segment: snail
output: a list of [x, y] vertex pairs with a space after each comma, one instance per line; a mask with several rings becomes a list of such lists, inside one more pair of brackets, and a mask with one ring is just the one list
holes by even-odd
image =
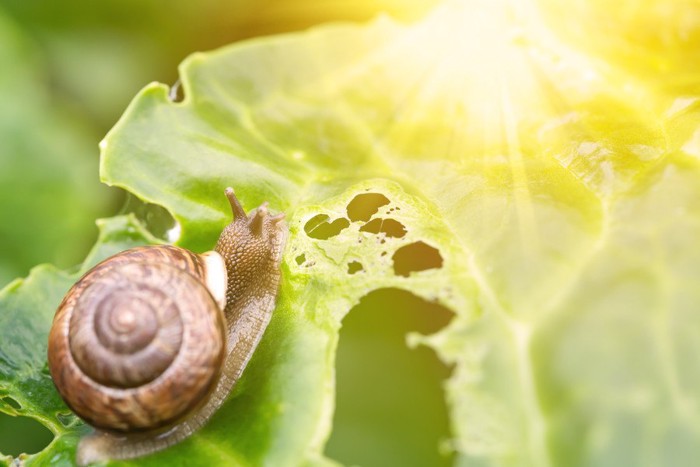
[[82, 438], [77, 449], [78, 465], [110, 459], [128, 459], [159, 451], [182, 440], [204, 425], [225, 400], [249, 361], [263, 334], [275, 306], [281, 276], [280, 265], [287, 232], [283, 214], [270, 216], [265, 202], [248, 216], [230, 187], [225, 192], [233, 213], [233, 220], [223, 231], [213, 251], [199, 255], [171, 245], [137, 247], [117, 254], [105, 260], [86, 273], [69, 291], [57, 309], [49, 336], [48, 355], [49, 369], [54, 383], [65, 402], [79, 416], [96, 430]]

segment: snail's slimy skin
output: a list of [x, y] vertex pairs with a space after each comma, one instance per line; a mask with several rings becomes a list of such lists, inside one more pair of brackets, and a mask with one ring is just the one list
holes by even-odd
[[69, 291], [57, 311], [49, 338], [49, 369], [61, 395], [74, 412], [96, 428], [96, 432], [83, 438], [78, 447], [77, 460], [80, 465], [107, 459], [127, 459], [155, 452], [177, 443], [204, 425], [225, 400], [246, 366], [259, 342], [274, 310], [280, 279], [280, 266], [287, 230], [282, 215], [270, 216], [265, 203], [247, 216], [230, 188], [226, 192], [235, 218], [223, 231], [214, 251], [200, 255], [172, 246], [142, 247], [128, 250], [105, 260], [90, 271]]

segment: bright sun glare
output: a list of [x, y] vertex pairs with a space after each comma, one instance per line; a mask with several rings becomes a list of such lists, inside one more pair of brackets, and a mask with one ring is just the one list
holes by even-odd
[[[395, 71], [395, 87], [404, 87], [410, 103], [402, 109], [402, 122], [422, 119], [435, 112], [451, 118], [451, 143], [449, 152], [439, 156], [457, 160], [464, 158], [468, 149], [481, 148], [484, 157], [490, 153], [519, 158], [523, 153], [519, 135], [529, 122], [557, 115], [566, 118], [566, 109], [575, 108], [581, 96], [588, 98], [591, 93], [605, 94], [637, 106], [637, 115], [653, 115], [650, 109], [654, 102], [647, 89], [636, 84], [632, 78], [591, 55], [587, 55], [569, 46], [553, 34], [541, 14], [540, 8], [546, 8], [547, 3], [530, 0], [449, 0], [436, 9], [422, 23], [385, 49], [379, 57], [399, 66]], [[414, 83], [405, 77], [413, 77]]]

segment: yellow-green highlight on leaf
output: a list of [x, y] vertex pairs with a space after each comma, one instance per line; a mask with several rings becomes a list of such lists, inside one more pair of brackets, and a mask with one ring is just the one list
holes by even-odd
[[[229, 215], [222, 189], [233, 185], [247, 210], [264, 201], [287, 215], [291, 234], [283, 265], [284, 278], [277, 310], [256, 354], [228, 402], [204, 429], [178, 446], [143, 459], [113, 465], [327, 465], [323, 449], [332, 429], [335, 353], [343, 318], [364, 295], [390, 286], [445, 305], [456, 314], [450, 323], [436, 334], [409, 338], [433, 349], [453, 370], [445, 386], [452, 433], [448, 443], [458, 465], [531, 466], [636, 465], [691, 465], [700, 455], [696, 352], [700, 267], [700, 168], [696, 141], [700, 126], [696, 92], [660, 89], [657, 81], [585, 44], [563, 41], [544, 18], [554, 11], [553, 2], [449, 1], [415, 25], [400, 25], [385, 17], [365, 26], [342, 24], [248, 42], [188, 58], [181, 67], [184, 101], [171, 102], [166, 85], [150, 84], [135, 99], [102, 144], [101, 176], [106, 183], [123, 187], [144, 201], [164, 206], [178, 223], [177, 243], [200, 252], [211, 248]], [[347, 210], [360, 195], [388, 199], [364, 219]], [[418, 251], [431, 251], [397, 269], [397, 251], [418, 244]], [[611, 38], [635, 54], [644, 54], [644, 45], [625, 35]], [[654, 1], [674, 15], [683, 13], [673, 2]], [[594, 36], [598, 27], [591, 21], [583, 26]], [[685, 79], [698, 80], [691, 66]]]

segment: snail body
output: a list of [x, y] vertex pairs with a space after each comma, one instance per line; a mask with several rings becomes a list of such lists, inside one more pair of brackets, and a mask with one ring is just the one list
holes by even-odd
[[235, 218], [222, 232], [214, 251], [197, 254], [182, 248], [166, 245], [134, 248], [108, 258], [86, 273], [70, 290], [58, 308], [49, 337], [48, 355], [49, 369], [57, 389], [69, 407], [97, 431], [81, 439], [76, 460], [82, 465], [106, 459], [127, 459], [152, 453], [179, 442], [204, 425], [225, 400], [249, 361], [265, 330], [275, 306], [280, 279], [280, 264], [287, 233], [282, 215], [269, 216], [266, 203], [247, 215], [229, 187], [226, 191]]

